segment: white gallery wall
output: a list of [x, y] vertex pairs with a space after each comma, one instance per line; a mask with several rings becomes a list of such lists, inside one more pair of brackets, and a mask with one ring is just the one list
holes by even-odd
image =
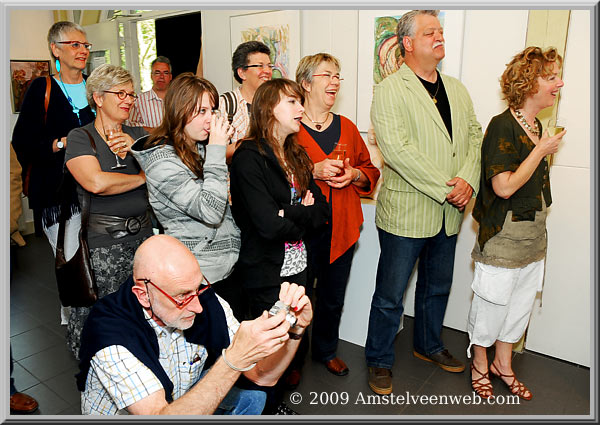
[[[550, 209], [548, 220], [549, 246], [543, 308], [536, 307], [528, 333], [526, 348], [587, 366], [590, 362], [590, 220], [589, 151], [590, 15], [588, 11], [573, 11], [569, 31], [564, 78], [565, 84], [559, 116], [567, 120], [569, 132], [560, 153], [556, 156], [551, 175], [554, 203]], [[471, 94], [477, 116], [484, 130], [492, 117], [507, 108], [501, 98], [499, 78], [513, 55], [525, 47], [528, 21], [528, 10], [467, 10], [465, 14], [465, 23], [460, 78]], [[358, 10], [301, 10], [301, 56], [326, 51], [340, 59], [344, 81], [334, 110], [356, 122], [358, 75]], [[375, 205], [363, 204], [365, 220], [352, 268], [340, 330], [341, 338], [364, 346], [379, 252], [379, 246], [374, 220]], [[457, 244], [453, 285], [444, 324], [464, 332], [472, 296], [471, 285], [473, 269], [470, 253], [476, 237], [477, 225], [470, 214], [473, 206], [472, 200], [466, 211], [465, 218]], [[225, 40], [229, 40], [228, 17], [249, 11], [207, 11], [203, 13], [204, 42], [208, 45], [204, 52], [205, 76], [216, 83], [219, 91], [232, 89], [231, 75], [222, 71], [230, 68], [230, 59], [221, 50]], [[414, 311], [415, 272], [405, 296], [405, 312], [411, 316]], [[409, 339], [413, 335], [400, 335]]]

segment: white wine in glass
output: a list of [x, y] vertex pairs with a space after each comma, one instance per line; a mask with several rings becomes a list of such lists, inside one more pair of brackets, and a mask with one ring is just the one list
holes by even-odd
[[564, 124], [560, 121], [552, 119], [551, 119], [548, 124], [548, 129], [547, 127], [548, 134], [550, 137], [554, 136], [562, 132], [565, 128]]
[[[120, 159], [118, 155], [119, 151], [120, 153], [120, 148], [111, 149], [111, 150], [115, 155], [116, 161], [115, 165], [110, 168], [113, 169], [117, 169], [126, 168], [126, 164], [122, 164], [119, 160]], [[110, 127], [105, 129], [105, 134], [107, 141], [110, 141], [119, 130], [119, 128], [117, 127]]]

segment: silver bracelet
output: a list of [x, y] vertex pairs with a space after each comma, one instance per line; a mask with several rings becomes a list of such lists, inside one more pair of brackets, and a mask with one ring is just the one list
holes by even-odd
[[239, 372], [243, 372], [248, 371], [255, 367], [256, 365], [256, 363], [251, 364], [249, 367], [243, 368], [238, 368], [231, 364], [226, 358], [225, 353], [226, 349], [224, 347], [222, 350], [222, 357], [225, 363], [232, 369]]
[[358, 169], [357, 168], [358, 173], [357, 177], [352, 180], [352, 182], [357, 182], [361, 177], [361, 171]]

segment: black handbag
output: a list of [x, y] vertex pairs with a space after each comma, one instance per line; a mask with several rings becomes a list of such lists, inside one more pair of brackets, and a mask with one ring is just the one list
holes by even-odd
[[[66, 202], [62, 202], [56, 250], [55, 268], [59, 297], [62, 305], [66, 307], [91, 307], [98, 298], [98, 291], [90, 259], [87, 238], [87, 232], [90, 210], [90, 193], [84, 189], [84, 194], [81, 206], [81, 228], [79, 232], [79, 246], [74, 256], [66, 262], [64, 250], [64, 239], [67, 216], [69, 208]], [[65, 167], [63, 178], [63, 183], [74, 180]], [[95, 151], [95, 144], [90, 134], [88, 134]]]

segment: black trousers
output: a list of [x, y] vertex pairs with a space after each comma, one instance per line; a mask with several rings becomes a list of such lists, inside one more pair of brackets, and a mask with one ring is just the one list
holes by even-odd
[[[351, 266], [356, 244], [353, 245], [332, 263], [330, 263], [331, 237], [331, 224], [324, 231], [310, 239], [308, 243], [309, 267], [308, 281], [312, 283], [315, 278], [317, 279], [314, 301], [314, 315], [311, 333], [311, 350], [313, 359], [322, 362], [326, 362], [336, 357], [336, 352], [339, 339], [339, 327]], [[312, 284], [308, 287], [312, 290]]]

